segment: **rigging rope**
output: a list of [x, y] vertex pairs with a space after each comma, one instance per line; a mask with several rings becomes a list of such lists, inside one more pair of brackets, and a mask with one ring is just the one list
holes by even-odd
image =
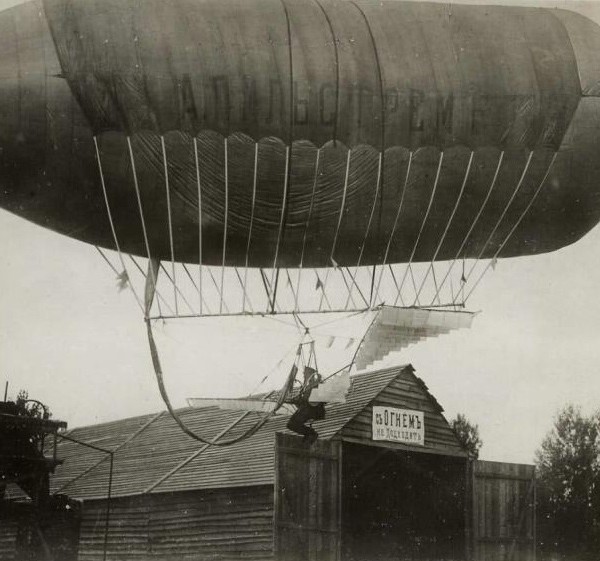
[[559, 152], [555, 152], [551, 160], [544, 176], [525, 208], [507, 235], [502, 243], [494, 254], [492, 258], [488, 263], [484, 270], [465, 297], [463, 295], [463, 304], [468, 299], [477, 287], [487, 272], [493, 265], [501, 252], [534, 203], [541, 190], [545, 184], [557, 156]]
[[[380, 273], [374, 298], [375, 302], [377, 300], [382, 279], [392, 242], [398, 225], [399, 219], [403, 206], [407, 184], [408, 184], [411, 168], [413, 156], [412, 150], [409, 154], [408, 164], [399, 204], [391, 232], [388, 240]], [[395, 283], [397, 288], [399, 286]]]
[[[348, 187], [350, 166], [352, 153], [352, 149], [349, 149], [347, 153], [344, 185], [341, 200], [341, 204], [331, 250], [330, 253], [330, 263], [336, 268], [334, 256], [337, 245], [338, 237], [343, 216], [346, 200]], [[322, 307], [324, 298], [327, 299], [325, 292], [325, 290], [331, 269], [329, 266], [326, 270], [323, 284], [321, 283], [322, 294], [319, 306], [320, 311]]]
[[161, 396], [169, 413], [174, 420], [183, 432], [195, 440], [207, 445], [222, 447], [233, 445], [252, 436], [270, 420], [282, 406], [289, 393], [297, 374], [297, 366], [295, 361], [292, 367], [284, 385], [281, 389], [274, 409], [241, 434], [228, 440], [209, 439], [193, 431], [186, 425], [172, 405], [169, 398], [164, 382], [163, 373], [156, 344], [154, 338], [150, 318], [146, 317], [145, 319], [150, 350], [155, 375]]
[[250, 298], [247, 294], [246, 290], [246, 286], [239, 272], [238, 267], [234, 267], [234, 270], [243, 293], [242, 312], [245, 312], [245, 303], [247, 299], [250, 310], [251, 315], [254, 313], [254, 309], [250, 300]]
[[[103, 259], [117, 276], [117, 278], [120, 278], [121, 274], [112, 264], [100, 247], [96, 245], [95, 248], [99, 253], [102, 257]], [[127, 274], [127, 282], [129, 283], [130, 281]]]
[[164, 136], [161, 134], [161, 145], [163, 160], [165, 183], [165, 190], [167, 206], [168, 222], [169, 239], [171, 255], [171, 260], [173, 281], [174, 293], [175, 313], [178, 314], [178, 299], [177, 297], [178, 291], [176, 283], [175, 260], [172, 214], [171, 205], [171, 200], [168, 169], [166, 148]]
[[[197, 291], [198, 290], [201, 302], [203, 302], [205, 307], [207, 308], [209, 314], [211, 314], [212, 313], [208, 305], [204, 300], [204, 298], [202, 295], [200, 287], [197, 286], [195, 281], [192, 276], [185, 263], [182, 263], [183, 268], [187, 275], [191, 283], [194, 287]], [[202, 310], [200, 310], [200, 315], [202, 315]]]
[[291, 181], [291, 168], [290, 155], [293, 148], [295, 118], [294, 117], [295, 105], [294, 94], [295, 90], [292, 34], [292, 26], [289, 11], [285, 0], [280, 0], [286, 22], [288, 43], [289, 83], [289, 116], [288, 135], [286, 151], [286, 161], [284, 187], [281, 221], [277, 241], [274, 263], [274, 269], [275, 275], [271, 280], [271, 284], [273, 297], [271, 305], [271, 313], [274, 313], [278, 287], [280, 270], [278, 264], [280, 244], [284, 242], [288, 219], [290, 199], [290, 193], [288, 187]]
[[414, 301], [413, 306], [417, 303], [430, 272], [432, 272], [434, 277], [434, 281], [436, 288], [436, 292], [432, 301], [432, 305], [437, 298], [439, 303], [439, 291], [435, 275], [434, 263], [441, 249], [454, 218], [457, 210], [461, 202], [469, 176], [474, 156], [474, 151], [471, 151], [466, 170], [460, 190], [445, 228], [435, 250], [429, 266], [424, 276], [420, 285]]
[[[343, 268], [338, 268], [345, 286], [348, 291], [348, 300], [351, 300], [354, 307], [356, 304], [353, 298], [351, 293], [351, 289], [352, 285], [349, 285], [344, 274]], [[353, 284], [356, 284], [355, 280], [347, 267], [346, 268], [348, 274], [351, 278]], [[364, 301], [364, 296], [362, 296], [362, 292], [360, 292], [361, 296]], [[347, 303], [344, 308], [347, 309]], [[365, 299], [365, 302], [368, 306], [368, 301], [367, 303]]]
[[353, 367], [356, 361], [359, 352], [371, 328], [380, 315], [383, 308], [384, 307], [380, 306], [374, 309], [375, 313], [373, 318], [363, 336], [359, 342], [356, 349], [350, 364], [349, 367], [349, 371]]
[[[505, 216], [521, 188], [530, 166], [534, 152], [531, 150], [519, 180], [512, 194], [502, 212], [494, 227], [488, 236], [474, 263], [471, 267], [465, 278], [464, 284], [468, 282], [475, 268], [483, 256], [490, 242], [503, 221]], [[484, 274], [487, 269], [486, 267]]]
[[150, 259], [148, 265], [149, 269], [146, 278], [144, 316], [152, 362], [156, 379], [162, 399], [170, 415], [185, 434], [206, 445], [223, 447], [232, 445], [252, 436], [274, 416], [284, 403], [292, 388], [298, 371], [297, 363], [302, 352], [302, 342], [307, 334], [303, 333], [296, 355], [296, 359], [293, 364], [282, 388], [279, 393], [274, 409], [240, 435], [227, 440], [219, 440], [219, 436], [209, 439], [191, 430], [183, 421], [172, 405], [164, 383], [164, 378], [157, 347], [153, 333], [151, 320], [149, 316], [156, 291], [156, 276], [160, 268], [160, 262], [155, 259]]
[[[97, 161], [98, 163], [99, 175], [108, 217], [111, 230], [117, 251], [123, 270], [129, 279], [129, 276], [121, 250], [116, 231], [109, 202], [102, 164], [98, 144], [97, 138], [95, 135], [93, 139]], [[128, 283], [136, 301], [143, 313], [144, 308], [141, 300], [130, 281]]]
[[199, 253], [198, 255], [199, 271], [198, 269], [199, 277], [199, 283], [198, 288], [200, 300], [200, 313], [202, 316], [203, 310], [202, 283], [202, 199], [200, 173], [197, 140], [194, 136], [193, 143], [196, 174], [198, 201], [198, 249]]
[[[369, 217], [356, 264], [354, 269], [354, 273], [352, 276], [347, 268], [349, 274], [352, 280], [344, 308], [347, 309], [350, 301], [352, 298], [352, 293], [355, 286], [360, 289], [356, 283], [356, 276], [362, 260], [367, 240], [369, 236], [371, 225], [375, 211], [382, 181], [383, 153], [380, 153], [378, 159], [378, 168], [376, 184], [376, 188]], [[370, 303], [365, 300], [368, 306]], [[364, 298], [361, 291], [361, 296]], [[381, 210], [381, 204], [380, 206], [380, 212]]]
[[220, 283], [220, 298], [219, 313], [222, 313], [223, 307], [223, 296], [226, 258], [228, 228], [229, 206], [229, 189], [228, 140], [226, 137], [224, 140], [224, 211], [223, 234], [222, 257], [222, 263]]
[[[259, 389], [271, 376], [283, 363], [289, 356], [293, 352], [297, 352], [298, 344], [295, 344], [290, 347], [280, 359], [275, 363], [267, 373], [249, 392], [249, 397], [257, 393]], [[273, 392], [272, 390], [267, 396], [272, 394]]]
[[[495, 186], [503, 161], [505, 152], [503, 150], [500, 154], [499, 159], [492, 181], [485, 197], [472, 223], [447, 271], [439, 286], [439, 289], [435, 296], [438, 297], [439, 293], [443, 287], [457, 261], [460, 257], [464, 249], [484, 210]], [[463, 278], [464, 276], [464, 256], [463, 258]], [[456, 300], [453, 296], [453, 302]]]
[[[190, 310], [193, 315], [194, 309], [190, 304], [183, 293], [177, 285], [176, 278], [175, 276], [171, 277], [162, 262], [160, 262], [160, 268], [162, 269], [169, 281], [173, 284], [175, 297], [179, 293], [184, 302]], [[177, 304], [177, 300], [175, 300], [175, 316], [179, 315]]]
[[246, 249], [243, 285], [243, 292], [242, 311], [245, 311], [247, 279], [250, 249], [251, 245], [252, 232], [255, 216], [255, 211], [258, 167], [259, 145], [255, 141], [254, 150], [254, 161], [253, 184], [252, 192], [251, 211], [248, 234]]
[[[442, 151], [439, 159], [435, 178], [431, 194], [425, 214], [422, 222], [406, 268], [399, 289], [399, 296], [401, 296], [401, 292], [405, 282], [408, 272], [410, 272], [415, 293], [417, 293], [417, 289], [412, 270], [411, 265], [421, 238], [427, 220], [432, 207], [438, 184], [440, 177], [441, 170], [444, 158], [444, 152]], [[397, 297], [393, 305], [397, 304], [398, 297]], [[417, 297], [417, 304], [420, 304], [418, 300], [418, 294]]]
[[275, 249], [275, 253], [270, 285], [272, 289], [272, 300], [270, 297], [269, 307], [272, 313], [274, 312], [277, 295], [277, 289], [279, 278], [279, 269], [278, 265], [280, 246], [282, 242], [284, 230], [286, 225], [287, 219], [289, 195], [288, 192], [288, 184], [290, 177], [290, 159], [291, 143], [286, 149], [285, 170], [283, 196], [283, 202], [281, 214], [276, 245]]
[[[165, 306], [170, 313], [174, 314], [172, 309], [166, 300], [157, 289], [155, 289], [157, 297], [157, 303], [159, 310], [159, 315], [162, 316], [162, 312], [160, 304], [161, 300]], [[130, 253], [128, 256], [129, 258], [143, 277], [145, 282], [147, 281], [147, 275], [139, 264]], [[144, 312], [144, 308], [142, 306], [142, 312]]]
[[304, 256], [306, 247], [309, 225], [313, 210], [316, 190], [319, 176], [320, 155], [321, 149], [318, 148], [316, 154], [313, 183], [309, 208], [304, 230], [300, 260], [298, 271], [298, 275], [296, 291], [296, 297], [294, 311], [298, 312], [298, 300], [300, 292], [300, 282], [304, 261]]

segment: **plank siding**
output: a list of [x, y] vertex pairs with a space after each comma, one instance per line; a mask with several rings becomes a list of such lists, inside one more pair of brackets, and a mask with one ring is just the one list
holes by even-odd
[[342, 453], [339, 441], [318, 441], [310, 446], [299, 437], [280, 434], [277, 441], [277, 458], [275, 492], [275, 519], [276, 533], [275, 548], [277, 559], [288, 561], [336, 561], [340, 559], [341, 534], [341, 491]]
[[16, 558], [17, 539], [18, 525], [16, 521], [7, 516], [0, 514], [0, 561], [12, 561]]
[[[373, 401], [348, 423], [341, 431], [342, 438], [355, 442], [373, 443], [372, 438], [372, 416], [373, 406], [386, 406], [424, 411], [425, 427], [425, 445], [417, 447], [423, 452], [434, 452], [452, 455], [466, 455], [459, 444], [453, 431], [442, 413], [443, 409], [428, 392], [423, 382], [413, 374], [412, 369], [405, 369], [375, 397]], [[418, 449], [398, 443], [385, 442], [386, 447], [402, 449]]]
[[535, 558], [534, 547], [534, 524], [533, 505], [534, 467], [529, 465], [477, 461], [473, 463], [473, 559], [477, 561], [531, 561]]
[[[126, 561], [152, 559], [159, 560], [231, 560], [240, 559], [258, 561], [273, 559], [273, 486], [261, 486], [248, 488], [157, 494], [117, 499], [112, 504], [108, 539], [107, 558], [113, 561]], [[88, 501], [84, 507], [81, 528], [79, 561], [99, 561], [103, 558], [105, 509], [105, 501]]]
[[[0, 561], [17, 561], [46, 559], [46, 547], [53, 559], [64, 561], [75, 561], [77, 553], [77, 547], [79, 532], [79, 511], [77, 507], [68, 509], [59, 504], [57, 508], [36, 509], [31, 502], [24, 502], [0, 501]], [[39, 538], [40, 532], [44, 537], [44, 546]]]

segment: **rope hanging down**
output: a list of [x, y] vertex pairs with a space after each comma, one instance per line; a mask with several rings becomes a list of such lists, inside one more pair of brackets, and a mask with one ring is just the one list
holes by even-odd
[[[292, 388], [298, 369], [295, 361], [280, 392], [274, 409], [260, 419], [252, 426], [242, 434], [228, 440], [219, 440], [220, 435], [211, 440], [193, 431], [185, 424], [171, 404], [164, 382], [162, 369], [149, 315], [155, 292], [155, 279], [160, 267], [160, 261], [151, 258], [148, 265], [149, 269], [146, 278], [145, 301], [145, 319], [150, 350], [154, 370], [160, 393], [169, 413], [182, 431], [195, 440], [207, 445], [224, 447], [232, 445], [252, 436], [265, 425], [270, 418], [280, 409]], [[297, 353], [297, 360], [303, 348], [300, 343]]]

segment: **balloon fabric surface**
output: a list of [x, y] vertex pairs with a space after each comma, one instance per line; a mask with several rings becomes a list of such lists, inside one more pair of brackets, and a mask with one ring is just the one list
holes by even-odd
[[600, 220], [600, 60], [600, 28], [582, 16], [563, 10], [416, 3], [396, 1], [266, 0], [42, 0], [0, 12], [0, 206], [42, 226], [95, 245], [155, 259], [229, 266], [290, 268], [367, 265], [529, 255], [552, 251], [578, 240]]

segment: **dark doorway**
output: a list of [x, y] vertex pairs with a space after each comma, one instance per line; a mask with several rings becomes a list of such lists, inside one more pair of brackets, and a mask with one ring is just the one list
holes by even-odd
[[462, 561], [465, 556], [465, 491], [466, 459], [427, 453], [411, 452], [344, 443], [343, 454], [342, 561]]

